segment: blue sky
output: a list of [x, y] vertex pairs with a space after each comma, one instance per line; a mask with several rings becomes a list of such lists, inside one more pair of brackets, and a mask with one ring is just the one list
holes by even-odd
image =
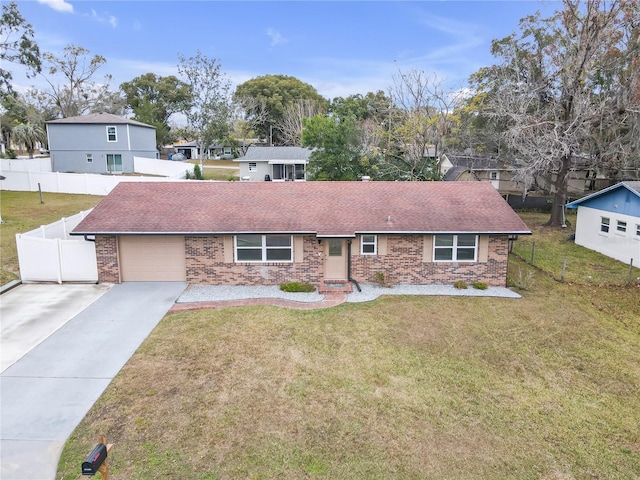
[[[257, 76], [268, 74], [290, 75], [312, 85], [326, 98], [380, 90], [387, 92], [397, 71], [420, 70], [446, 80], [452, 89], [464, 87], [470, 74], [493, 62], [490, 52], [491, 40], [504, 37], [517, 29], [519, 19], [540, 10], [547, 15], [560, 5], [559, 0], [447, 1], [321, 1], [309, 2], [241, 1], [229, 2], [207, 1], [128, 1], [18, 0], [18, 9], [34, 29], [41, 50], [60, 53], [67, 44], [80, 45], [106, 58], [107, 62], [98, 72], [113, 75], [112, 87], [148, 72], [164, 75], [177, 75], [178, 53], [189, 57], [199, 50], [208, 57], [220, 59], [222, 70], [235, 85]], [[26, 79], [16, 66], [4, 66], [14, 72], [14, 83], [23, 87], [34, 84], [43, 88], [42, 79]]]

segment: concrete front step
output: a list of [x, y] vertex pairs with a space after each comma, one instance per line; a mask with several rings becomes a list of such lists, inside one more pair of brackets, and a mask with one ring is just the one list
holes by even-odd
[[322, 294], [334, 292], [345, 293], [352, 293], [353, 289], [352, 284], [347, 280], [324, 280], [318, 287], [318, 293]]

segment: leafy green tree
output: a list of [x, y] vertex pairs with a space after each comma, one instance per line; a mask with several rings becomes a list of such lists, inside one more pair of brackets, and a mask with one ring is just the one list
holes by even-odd
[[159, 147], [172, 141], [169, 119], [174, 113], [187, 111], [191, 98], [191, 93], [189, 85], [174, 76], [162, 77], [149, 72], [128, 82], [121, 83], [120, 88], [124, 95], [125, 106], [133, 111], [135, 120], [151, 125], [156, 126], [156, 136]]
[[549, 226], [561, 226], [563, 222], [563, 207], [567, 201], [570, 173], [575, 158], [579, 156], [590, 161], [594, 169], [620, 169], [626, 163], [638, 161], [640, 126], [640, 3], [635, 0], [563, 0], [561, 9], [545, 20], [538, 14], [524, 18], [520, 23], [520, 31], [492, 43], [492, 54], [499, 60], [495, 65], [481, 69], [471, 78], [477, 90], [486, 94], [482, 110], [483, 115], [504, 125], [500, 139], [514, 157], [521, 159], [520, 179], [531, 184], [536, 177], [544, 177], [552, 185], [553, 201]]
[[34, 32], [31, 24], [27, 23], [20, 13], [16, 2], [2, 4], [2, 15], [0, 19], [0, 95], [5, 95], [13, 91], [11, 84], [13, 74], [1, 67], [7, 63], [17, 63], [23, 65], [27, 68], [27, 76], [32, 77], [41, 71], [41, 57], [39, 48], [34, 39]]
[[375, 159], [369, 156], [362, 145], [358, 122], [351, 117], [340, 119], [324, 116], [317, 116], [305, 120], [302, 136], [303, 145], [314, 149], [310, 157], [307, 171], [311, 180], [326, 180], [339, 181], [358, 180], [365, 175], [372, 176], [376, 174]]
[[36, 148], [46, 142], [46, 134], [44, 130], [41, 126], [28, 123], [26, 124], [17, 124], [12, 129], [12, 140], [15, 145], [24, 146], [28, 153], [30, 158], [33, 158], [33, 153]]
[[185, 79], [190, 88], [191, 96], [190, 108], [187, 113], [187, 118], [190, 126], [196, 134], [196, 140], [201, 151], [200, 160], [202, 161], [206, 149], [215, 142], [219, 142], [228, 136], [231, 126], [231, 119], [232, 109], [229, 92], [230, 88], [230, 82], [221, 70], [221, 65], [218, 59], [207, 57], [197, 50], [196, 55], [191, 57], [179, 56], [179, 72]]
[[343, 118], [352, 117], [358, 121], [362, 121], [372, 119], [382, 124], [388, 116], [389, 110], [392, 100], [381, 90], [376, 92], [369, 92], [364, 96], [360, 94], [351, 95], [345, 98], [341, 97], [336, 97], [330, 102], [329, 109], [330, 114], [339, 118]]
[[[292, 76], [280, 75], [264, 75], [247, 81], [237, 87], [233, 96], [234, 101], [239, 104], [246, 114], [246, 120], [260, 137], [270, 139], [273, 144], [287, 144], [282, 131], [290, 131], [285, 124], [288, 109], [292, 106], [297, 105], [305, 106], [305, 110], [312, 112], [306, 119], [316, 113], [323, 113], [326, 109], [326, 101], [311, 85], [307, 84]], [[309, 104], [315, 104], [314, 108], [309, 109]]]
[[[1, 104], [2, 108], [2, 112], [0, 120], [0, 125], [2, 137], [6, 140], [8, 146], [12, 146], [14, 141], [12, 137], [14, 127], [23, 124], [35, 126], [39, 127], [44, 130], [44, 122], [55, 117], [51, 113], [41, 108], [38, 104], [34, 102], [35, 96], [30, 93], [23, 95], [17, 92], [12, 92], [2, 98]], [[42, 146], [46, 145], [44, 141], [39, 142]]]

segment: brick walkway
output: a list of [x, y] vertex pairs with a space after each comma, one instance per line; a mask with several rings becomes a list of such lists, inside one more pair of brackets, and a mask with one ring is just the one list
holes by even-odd
[[201, 302], [175, 303], [169, 311], [172, 312], [232, 307], [239, 306], [257, 306], [259, 305], [272, 306], [301, 310], [310, 310], [334, 307], [347, 301], [347, 293], [338, 292], [326, 293], [323, 300], [315, 302], [303, 302], [288, 300], [280, 298], [266, 298], [233, 300], [207, 301]]

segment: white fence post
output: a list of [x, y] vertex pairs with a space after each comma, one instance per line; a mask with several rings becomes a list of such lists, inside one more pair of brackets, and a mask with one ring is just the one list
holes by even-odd
[[55, 240], [57, 248], [58, 262], [57, 277], [58, 275], [58, 284], [62, 284], [62, 277], [63, 279], [62, 271], [63, 267], [62, 262], [62, 254], [63, 256], [61, 239], [57, 238]]

